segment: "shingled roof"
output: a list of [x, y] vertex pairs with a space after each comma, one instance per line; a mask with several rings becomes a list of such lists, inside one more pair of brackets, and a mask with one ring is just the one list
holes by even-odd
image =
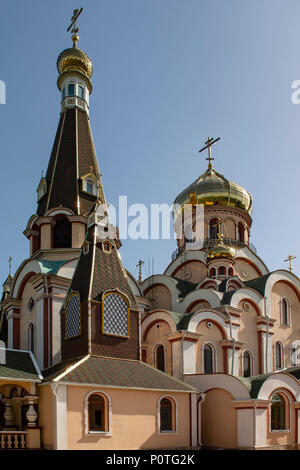
[[[76, 214], [78, 214], [78, 197], [80, 204], [80, 214], [84, 215], [88, 213], [94, 204], [96, 198], [93, 196], [81, 191], [80, 182], [80, 178], [88, 174], [92, 170], [94, 175], [100, 175], [87, 113], [76, 108], [67, 109], [62, 115], [61, 115], [46, 175], [47, 187], [47, 193], [38, 204], [37, 214], [41, 216], [45, 214], [51, 208], [62, 206], [70, 209]], [[100, 198], [104, 200], [101, 184], [100, 186]]]
[[189, 385], [166, 374], [140, 361], [96, 356], [86, 356], [86, 358], [80, 360], [76, 363], [71, 363], [61, 364], [61, 368], [58, 368], [54, 373], [51, 369], [44, 371], [46, 381], [53, 381], [62, 383], [77, 384], [87, 384], [111, 387], [173, 391], [186, 392], [197, 392], [197, 390]]
[[0, 379], [15, 379], [19, 380], [28, 381], [40, 382], [42, 378], [37, 364], [31, 352], [27, 351], [9, 349], [5, 349], [5, 364], [0, 363]]

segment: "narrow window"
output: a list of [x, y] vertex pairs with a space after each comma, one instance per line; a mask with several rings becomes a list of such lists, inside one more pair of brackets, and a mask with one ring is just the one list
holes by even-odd
[[172, 404], [171, 400], [167, 398], [163, 398], [160, 403], [160, 429], [162, 432], [167, 431], [171, 431], [173, 430], [172, 421]]
[[226, 268], [224, 266], [220, 266], [218, 269], [218, 275], [221, 276], [226, 276]]
[[282, 367], [282, 347], [281, 343], [277, 342], [275, 344], [275, 369], [281, 369]]
[[217, 239], [218, 229], [218, 225], [215, 225], [220, 221], [216, 218], [210, 221], [209, 228], [210, 238], [213, 239]]
[[89, 427], [89, 431], [106, 431], [107, 412], [104, 399], [101, 395], [97, 394], [93, 394], [89, 397], [88, 406]]
[[86, 183], [86, 188], [87, 192], [91, 193], [92, 195], [94, 192], [94, 186], [92, 181], [91, 180], [87, 180]]
[[64, 87], [62, 91], [62, 99], [64, 99], [66, 94], [66, 88]]
[[243, 244], [244, 242], [244, 227], [242, 223], [239, 223], [238, 226], [238, 241], [242, 242]]
[[63, 218], [57, 220], [55, 225], [53, 229], [53, 248], [68, 248], [72, 246], [71, 224], [67, 218], [63, 216]]
[[28, 350], [31, 351], [34, 355], [34, 326], [31, 322], [28, 328]]
[[80, 299], [79, 294], [75, 293], [70, 294], [66, 303], [65, 312], [65, 338], [71, 338], [80, 335], [81, 331], [81, 318]]
[[125, 337], [129, 337], [129, 306], [127, 302], [123, 296], [119, 294], [115, 293], [109, 293], [105, 295], [103, 302], [103, 319], [102, 332], [105, 334]]
[[78, 88], [78, 96], [82, 99], [84, 99], [84, 89], [83, 87], [79, 85]]
[[216, 270], [214, 267], [210, 269], [209, 277], [214, 278], [215, 278], [216, 274]]
[[271, 405], [271, 430], [281, 430], [286, 429], [286, 409], [285, 411], [286, 406], [284, 398], [279, 394], [274, 394], [272, 398]]
[[231, 266], [228, 270], [228, 275], [229, 277], [233, 277], [234, 275], [233, 269]]
[[157, 369], [163, 371], [161, 372], [165, 372], [165, 357], [164, 346], [161, 345], [156, 348], [156, 367]]
[[209, 373], [213, 373], [213, 347], [207, 344], [204, 347], [204, 373], [209, 374]]
[[243, 376], [246, 377], [250, 377], [251, 375], [251, 356], [249, 352], [247, 351], [246, 350], [243, 356]]
[[75, 92], [75, 89], [74, 84], [69, 84], [68, 87], [68, 96], [74, 96]]
[[282, 316], [282, 324], [284, 325], [288, 325], [289, 323], [289, 315], [288, 306], [288, 302], [284, 297], [282, 300], [281, 298]]

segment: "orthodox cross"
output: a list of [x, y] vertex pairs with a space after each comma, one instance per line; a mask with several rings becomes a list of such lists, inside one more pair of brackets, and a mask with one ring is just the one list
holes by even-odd
[[80, 14], [82, 13], [83, 9], [82, 7], [79, 11], [79, 9], [75, 9], [73, 12], [73, 15], [71, 19], [71, 23], [68, 28], [67, 31], [68, 33], [73, 25], [72, 31], [71, 29], [73, 44], [74, 42], [73, 46], [76, 47], [76, 44], [79, 38], [77, 35], [79, 28], [76, 27], [76, 22]]
[[10, 256], [8, 260], [9, 264], [9, 275], [11, 275], [11, 266], [13, 258]]
[[296, 259], [296, 256], [289, 255], [286, 260], [283, 261], [287, 262], [288, 260], [289, 264], [289, 271], [292, 272], [292, 265], [291, 263], [293, 259]]
[[221, 241], [222, 241], [223, 236], [221, 232], [221, 223], [224, 221], [219, 218], [218, 217], [218, 221], [214, 224], [213, 223], [213, 227], [218, 227], [218, 231], [217, 236], [220, 242]]
[[217, 142], [219, 139], [220, 141], [220, 137], [214, 140], [213, 139], [213, 138], [208, 137], [208, 140], [205, 142], [206, 146], [202, 148], [199, 152], [200, 153], [206, 149], [208, 149], [208, 158], [205, 159], [209, 161], [209, 163], [208, 168], [211, 169], [212, 167], [211, 161], [215, 159], [211, 157], [211, 146]]
[[138, 264], [135, 266], [139, 267], [139, 273], [138, 282], [141, 283], [142, 281], [142, 266], [144, 263], [144, 261], [140, 260], [139, 260]]

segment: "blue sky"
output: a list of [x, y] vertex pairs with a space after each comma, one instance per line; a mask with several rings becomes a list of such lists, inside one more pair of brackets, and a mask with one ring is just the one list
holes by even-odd
[[[80, 31], [79, 46], [89, 55], [94, 64], [93, 89], [90, 102], [91, 124], [105, 191], [108, 201], [116, 205], [119, 195], [127, 195], [129, 203], [172, 203], [177, 195], [207, 169], [205, 155], [197, 153], [208, 136], [222, 137], [214, 149], [215, 169], [246, 188], [252, 196], [254, 205], [251, 241], [270, 270], [288, 267], [284, 260], [290, 252], [298, 257], [294, 263], [294, 273], [300, 274], [300, 234], [299, 209], [300, 105], [291, 104], [292, 82], [300, 78], [300, 3], [296, 0], [187, 0], [81, 0], [80, 5], [68, 0], [45, 2], [38, 0], [1, 0], [0, 30], [1, 52], [0, 80], [6, 81], [7, 103], [0, 106], [1, 139], [0, 144], [2, 183], [0, 187], [2, 214], [0, 273], [3, 283], [8, 273], [8, 256], [13, 256], [13, 273], [29, 253], [29, 243], [23, 233], [29, 218], [36, 210], [36, 189], [42, 172], [46, 170], [59, 117], [60, 98], [56, 83], [56, 59], [60, 52], [72, 44], [66, 29], [74, 8], [84, 7], [79, 23]], [[176, 247], [175, 241], [125, 240], [120, 251], [126, 268], [137, 275], [136, 263], [140, 258], [146, 261], [143, 275], [147, 275], [148, 259], [154, 259], [154, 272], [164, 272]]]

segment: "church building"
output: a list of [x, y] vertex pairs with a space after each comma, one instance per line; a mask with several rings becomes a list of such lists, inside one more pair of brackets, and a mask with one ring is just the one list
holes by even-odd
[[207, 170], [174, 200], [174, 222], [177, 228], [188, 206], [192, 208], [192, 227], [196, 227], [197, 207], [203, 207], [203, 237], [195, 241], [185, 232], [177, 241], [177, 250], [163, 273], [137, 280], [124, 268], [119, 252], [121, 245], [117, 228], [108, 223], [107, 205], [91, 131], [89, 113], [93, 66], [87, 54], [78, 48], [76, 21], [81, 11], [75, 10], [72, 20], [73, 46], [64, 50], [57, 58], [60, 117], [46, 174], [41, 179], [37, 189], [37, 206], [24, 231], [30, 245], [30, 255], [4, 283], [0, 309], [0, 449], [30, 448], [57, 449], [177, 449], [200, 448], [256, 449], [299, 448], [300, 435], [300, 280], [289, 268], [270, 272], [250, 241], [252, 198], [246, 190], [216, 171], [212, 166], [211, 147], [219, 139], [206, 141], [209, 154]]

